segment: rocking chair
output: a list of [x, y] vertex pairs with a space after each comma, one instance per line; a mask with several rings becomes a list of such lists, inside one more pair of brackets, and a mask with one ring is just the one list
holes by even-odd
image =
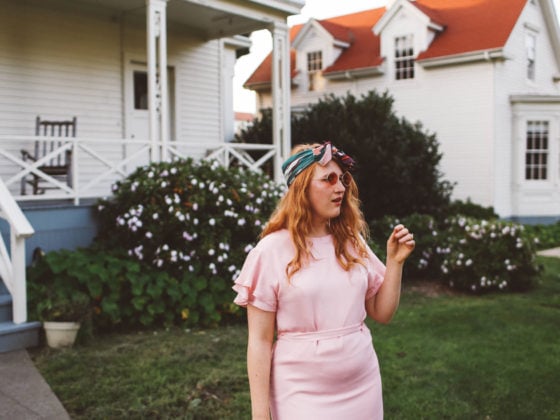
[[[45, 137], [55, 137], [58, 139], [48, 140], [35, 140], [34, 149], [32, 153], [26, 150], [21, 150], [22, 160], [36, 162], [50, 154], [63, 146], [65, 142], [62, 138], [76, 137], [77, 119], [75, 116], [72, 120], [62, 121], [51, 121], [41, 120], [38, 115], [36, 119], [35, 135]], [[65, 180], [67, 185], [71, 186], [71, 151], [68, 150], [63, 153], [56, 154], [51, 158], [35, 169], [58, 180]], [[41, 184], [47, 181], [34, 173], [31, 173], [21, 179], [21, 195], [27, 195], [26, 186], [31, 185], [33, 195], [44, 194], [46, 189], [55, 189], [55, 186], [42, 186]]]

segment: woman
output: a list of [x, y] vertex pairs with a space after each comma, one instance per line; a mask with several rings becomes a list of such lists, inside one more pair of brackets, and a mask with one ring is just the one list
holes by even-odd
[[296, 420], [382, 419], [383, 415], [380, 372], [369, 329], [364, 324], [366, 314], [379, 323], [388, 323], [399, 305], [403, 263], [415, 247], [413, 236], [403, 225], [396, 226], [388, 239], [386, 266], [377, 258], [366, 244], [367, 226], [359, 209], [358, 189], [349, 172], [355, 162], [347, 155], [327, 142], [321, 145], [301, 145], [282, 167], [289, 188], [263, 230], [260, 242], [248, 255], [240, 275], [233, 288], [238, 293], [234, 303], [247, 307], [248, 321], [248, 342], [247, 359], [253, 419]]

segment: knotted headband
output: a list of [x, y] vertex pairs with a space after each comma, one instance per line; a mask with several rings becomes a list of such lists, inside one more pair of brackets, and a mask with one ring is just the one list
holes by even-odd
[[282, 168], [287, 185], [290, 186], [296, 177], [305, 169], [315, 162], [322, 166], [326, 165], [333, 159], [341, 166], [343, 170], [353, 170], [355, 163], [353, 159], [342, 151], [334, 146], [328, 141], [321, 145], [311, 148], [303, 150], [291, 156], [283, 163]]

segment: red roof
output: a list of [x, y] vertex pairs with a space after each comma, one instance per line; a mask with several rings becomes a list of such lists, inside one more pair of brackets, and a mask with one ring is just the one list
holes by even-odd
[[[432, 22], [445, 28], [435, 38], [427, 50], [419, 54], [417, 60], [437, 58], [484, 50], [500, 48], [505, 45], [526, 3], [526, 0], [418, 0], [410, 2], [430, 18]], [[332, 65], [324, 70], [325, 74], [341, 71], [346, 71], [379, 66], [383, 61], [380, 52], [380, 37], [373, 35], [373, 28], [386, 11], [385, 7], [317, 21], [336, 39], [350, 44]], [[245, 86], [254, 89], [260, 84], [270, 83], [271, 73], [271, 55], [269, 55], [246, 81]], [[297, 25], [290, 29], [290, 41], [292, 42], [304, 25]], [[291, 77], [295, 77], [295, 55], [292, 50], [291, 59]]]

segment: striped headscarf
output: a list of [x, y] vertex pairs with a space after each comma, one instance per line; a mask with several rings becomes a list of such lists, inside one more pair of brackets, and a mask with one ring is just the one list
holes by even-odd
[[326, 165], [333, 159], [341, 166], [343, 170], [354, 170], [355, 161], [341, 150], [332, 145], [330, 141], [326, 141], [321, 145], [311, 148], [303, 150], [291, 156], [283, 163], [282, 168], [283, 173], [288, 186], [292, 184], [295, 178], [305, 169], [315, 162], [322, 166]]

